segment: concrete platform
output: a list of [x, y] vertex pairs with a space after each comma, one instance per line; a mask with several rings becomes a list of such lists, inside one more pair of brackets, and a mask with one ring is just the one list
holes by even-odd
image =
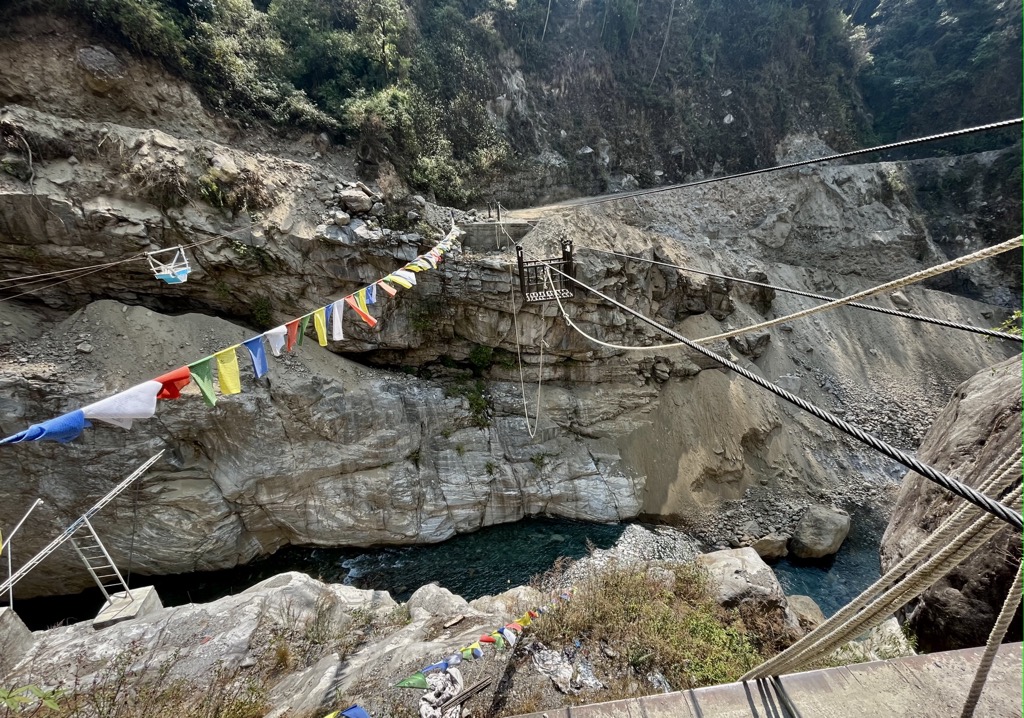
[[164, 608], [154, 587], [143, 587], [130, 590], [127, 594], [123, 592], [112, 594], [110, 599], [103, 607], [92, 623], [93, 628], [98, 630], [117, 623], [152, 614]]
[[[740, 718], [872, 718], [876, 717], [959, 718], [983, 648], [972, 648], [786, 675], [781, 678], [730, 684], [634, 699], [581, 706], [530, 714], [532, 718]], [[975, 713], [976, 718], [1020, 718], [1022, 714], [1022, 643], [1001, 646]]]
[[465, 223], [458, 226], [466, 233], [459, 239], [463, 246], [478, 252], [502, 251], [508, 248], [513, 242], [517, 242], [533, 228], [533, 224], [524, 220], [496, 222], [498, 221]]

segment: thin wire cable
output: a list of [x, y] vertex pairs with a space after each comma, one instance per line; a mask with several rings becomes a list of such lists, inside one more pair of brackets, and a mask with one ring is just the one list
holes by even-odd
[[144, 258], [145, 254], [143, 253], [126, 259], [105, 263], [72, 268], [41, 273], [33, 275], [0, 279], [0, 284], [17, 283], [15, 286], [19, 286], [23, 283], [30, 284], [50, 278], [86, 270], [104, 268]]
[[1018, 564], [1017, 574], [1004, 602], [999, 615], [991, 631], [961, 714], [961, 718], [971, 718], [974, 714], [992, 665], [1022, 597], [1022, 569], [1024, 569], [1024, 562]]
[[[685, 272], [744, 284], [829, 302], [833, 301], [837, 298], [796, 289], [778, 286], [747, 279], [724, 275], [675, 264], [592, 247], [583, 247], [586, 250], [616, 256], [639, 262], [672, 268]], [[1016, 342], [1024, 342], [1024, 337], [1016, 335], [936, 318], [850, 301], [847, 306], [918, 321]]]
[[517, 317], [518, 313], [515, 304], [515, 294], [514, 290], [515, 282], [511, 264], [509, 268], [510, 276], [510, 310], [513, 316], [521, 390], [525, 420], [530, 439], [535, 438], [539, 425], [543, 371], [543, 353], [544, 341], [541, 339], [537, 394], [534, 424], [532, 429], [528, 412], [528, 403], [525, 390], [525, 377], [522, 360]]
[[[545, 262], [549, 282], [553, 289], [550, 272], [555, 272], [591, 293], [616, 306], [666, 334], [677, 339], [686, 346], [822, 420], [937, 484], [999, 518], [1020, 531], [1024, 525], [1024, 520], [1019, 512], [1011, 510], [974, 489], [921, 462], [915, 458], [868, 433], [856, 426], [785, 390], [760, 376], [700, 345], [696, 342], [663, 325]], [[556, 299], [563, 316], [568, 320], [568, 316], [557, 294]]]
[[614, 349], [628, 351], [643, 351], [660, 350], [688, 346], [692, 343], [705, 344], [768, 328], [848, 304], [856, 300], [897, 289], [1012, 250], [1020, 246], [1022, 235], [1008, 241], [950, 261], [839, 299], [835, 299], [827, 303], [792, 313], [772, 320], [706, 337], [664, 344], [647, 346], [632, 346], [612, 344], [595, 338], [586, 333], [566, 316], [566, 321], [577, 331], [596, 343]]
[[893, 149], [1008, 127], [1022, 123], [1024, 118], [1017, 118], [916, 138], [855, 150], [769, 167], [719, 177], [715, 177], [689, 182], [589, 199], [548, 205], [552, 208], [570, 208], [617, 201], [646, 195], [683, 189], [724, 181], [747, 177], [841, 159], [850, 157]]
[[[139, 255], [103, 265], [93, 265], [97, 267], [88, 271], [81, 271], [89, 268], [80, 268], [72, 270], [59, 270], [65, 272], [78, 272], [72, 276], [10, 296], [0, 298], [0, 303], [12, 300], [30, 294], [45, 290], [110, 268], [114, 266], [131, 262], [140, 261], [146, 258], [147, 252]], [[195, 242], [185, 245], [181, 245], [181, 249], [191, 249], [221, 239], [229, 238], [233, 235], [246, 231], [250, 231], [250, 228], [246, 227], [220, 234]], [[2, 289], [17, 288], [18, 285], [13, 285]], [[26, 284], [38, 283], [31, 281]]]

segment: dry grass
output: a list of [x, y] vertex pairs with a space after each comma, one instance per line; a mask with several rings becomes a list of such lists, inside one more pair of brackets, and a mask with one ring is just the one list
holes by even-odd
[[659, 672], [675, 690], [731, 682], [777, 650], [783, 630], [780, 616], [761, 616], [754, 612], [747, 616], [720, 608], [707, 591], [707, 576], [693, 565], [670, 566], [667, 581], [642, 569], [612, 565], [578, 583], [572, 602], [560, 604], [534, 624], [536, 638], [551, 647], [571, 646], [580, 640], [603, 678], [618, 698], [647, 694], [654, 690], [645, 679], [648, 673]]

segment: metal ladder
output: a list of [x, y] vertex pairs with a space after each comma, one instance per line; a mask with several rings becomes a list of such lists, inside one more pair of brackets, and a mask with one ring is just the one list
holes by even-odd
[[[102, 552], [106, 564], [96, 563], [95, 567], [103, 569], [112, 568], [116, 574], [117, 570], [109, 555], [98, 539], [89, 519], [112, 501], [140, 477], [163, 455], [165, 450], [162, 450], [153, 456], [98, 501], [70, 525], [55, 539], [0, 585], [0, 595], [8, 591], [19, 581], [47, 557], [75, 535], [83, 526], [87, 528], [91, 538]], [[78, 545], [73, 544], [86, 563], [87, 567], [109, 600], [106, 589], [95, 571], [94, 564], [86, 559]], [[124, 581], [117, 572], [120, 583], [118, 585], [128, 591]], [[95, 553], [90, 544], [89, 551]]]
[[[112, 599], [110, 594], [123, 592], [129, 601], [133, 599], [124, 579], [89, 521], [85, 518], [84, 526], [87, 530], [87, 535], [76, 540], [74, 536], [70, 537], [71, 544], [108, 602]], [[84, 539], [84, 544], [78, 543]]]

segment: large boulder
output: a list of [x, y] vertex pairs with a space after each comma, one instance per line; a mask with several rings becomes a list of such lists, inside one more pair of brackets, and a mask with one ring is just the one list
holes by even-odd
[[763, 559], [778, 559], [788, 556], [788, 551], [787, 544], [789, 537], [785, 534], [771, 533], [755, 541], [751, 546]]
[[732, 608], [748, 602], [755, 602], [769, 608], [786, 607], [786, 596], [774, 572], [761, 558], [753, 548], [745, 547], [737, 549], [723, 550], [701, 555], [696, 560], [697, 565], [703, 568], [709, 575], [717, 602], [724, 607]]
[[802, 628], [808, 630], [812, 630], [825, 622], [826, 618], [818, 604], [811, 597], [803, 595], [793, 595], [787, 597], [787, 603], [790, 610], [796, 618]]
[[851, 523], [849, 515], [844, 512], [820, 506], [810, 506], [799, 521], [789, 542], [789, 551], [798, 558], [819, 558], [836, 554], [849, 532]]
[[[1022, 443], [1021, 357], [1017, 356], [980, 372], [959, 387], [948, 405], [937, 417], [919, 449], [919, 459], [975, 488]], [[1007, 527], [900, 613], [906, 627], [917, 637], [919, 648], [927, 652], [981, 645], [985, 642], [1014, 577], [1021, 555], [1021, 534]], [[882, 569], [888, 570], [923, 541], [957, 508], [963, 505], [962, 500], [910, 471], [906, 476], [880, 547]], [[1007, 636], [1021, 636], [1020, 607]], [[1019, 459], [1015, 474], [1020, 481]]]

